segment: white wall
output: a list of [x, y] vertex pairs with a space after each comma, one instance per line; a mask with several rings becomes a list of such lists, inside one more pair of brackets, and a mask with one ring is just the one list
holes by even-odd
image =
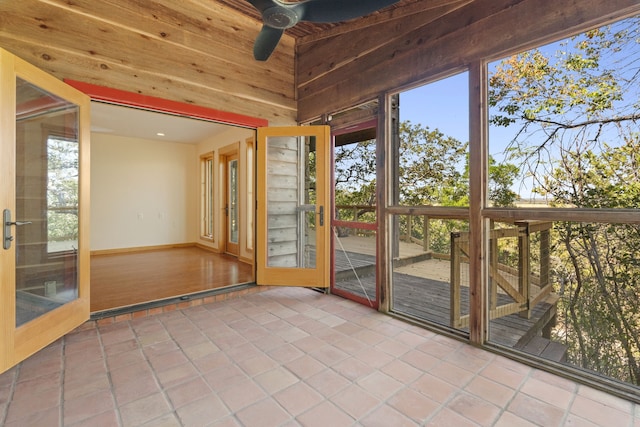
[[198, 160], [196, 145], [163, 142], [93, 133], [91, 134], [91, 251], [117, 249], [196, 242], [198, 236], [198, 167], [194, 167]]

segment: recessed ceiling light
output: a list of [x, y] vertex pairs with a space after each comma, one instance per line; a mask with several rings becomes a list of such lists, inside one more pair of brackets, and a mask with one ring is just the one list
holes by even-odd
[[165, 134], [161, 132], [159, 132], [155, 135], [160, 136], [165, 136]]

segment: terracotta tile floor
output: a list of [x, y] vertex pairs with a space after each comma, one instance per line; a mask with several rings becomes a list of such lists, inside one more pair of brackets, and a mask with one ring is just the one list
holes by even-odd
[[347, 300], [303, 289], [283, 288], [242, 297], [73, 332], [0, 377], [0, 425], [11, 426], [255, 426], [457, 426], [640, 426], [640, 406], [394, 319]]

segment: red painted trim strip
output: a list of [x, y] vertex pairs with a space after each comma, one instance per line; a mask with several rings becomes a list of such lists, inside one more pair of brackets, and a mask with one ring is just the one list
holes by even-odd
[[92, 84], [68, 79], [65, 79], [64, 82], [86, 94], [94, 100], [109, 102], [117, 104], [186, 116], [214, 121], [227, 124], [253, 128], [268, 126], [268, 120], [223, 111], [191, 104], [184, 103], [126, 91]]
[[352, 221], [332, 220], [332, 226], [337, 227], [345, 227], [359, 229], [372, 230], [376, 231], [378, 227], [377, 223], [367, 223]]
[[367, 298], [354, 294], [340, 288], [336, 288], [332, 286], [331, 291], [332, 294], [351, 300], [360, 304], [377, 310], [379, 307], [378, 299], [376, 295], [368, 295], [371, 300], [370, 302]]

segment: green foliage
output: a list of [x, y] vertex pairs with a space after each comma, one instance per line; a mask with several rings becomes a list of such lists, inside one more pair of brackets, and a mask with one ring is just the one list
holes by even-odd
[[493, 206], [498, 206], [505, 207], [514, 206], [518, 198], [518, 194], [511, 189], [514, 183], [515, 178], [519, 173], [519, 168], [515, 165], [511, 163], [504, 163], [498, 164], [491, 155], [489, 158], [489, 176], [490, 178], [488, 192], [488, 199], [493, 202]]
[[[357, 143], [336, 147], [335, 152], [335, 201], [336, 205], [364, 205], [373, 206], [375, 203], [375, 167], [376, 163], [375, 152], [375, 140], [365, 140]], [[352, 219], [350, 218], [340, 217], [343, 219]]]
[[495, 65], [489, 79], [490, 124], [497, 127], [512, 127], [513, 137], [507, 150], [511, 160], [518, 160], [527, 171], [535, 177], [549, 173], [557, 149], [570, 147], [574, 142], [596, 144], [606, 135], [615, 135], [622, 139], [629, 133], [625, 124], [632, 124], [640, 118], [640, 74], [637, 69], [640, 58], [640, 19], [634, 17], [608, 27], [592, 30], [559, 43], [554, 48], [546, 47], [529, 51], [508, 58]]
[[78, 145], [76, 141], [61, 138], [51, 137], [47, 140], [48, 168], [47, 202], [48, 206], [47, 217], [48, 241], [77, 241], [78, 237], [78, 170], [79, 160]]
[[[635, 17], [563, 41], [552, 51], [548, 48], [535, 49], [506, 59], [495, 67], [490, 78], [490, 123], [494, 126], [510, 128], [513, 136], [507, 151], [509, 158], [534, 177], [536, 184], [534, 192], [544, 196], [552, 206], [564, 207], [640, 209], [639, 153], [640, 149], [640, 18]], [[569, 361], [579, 366], [629, 383], [640, 384], [640, 264], [636, 258], [640, 247], [640, 226], [633, 224], [588, 224], [576, 222], [556, 222], [552, 235], [552, 280], [561, 298], [558, 308], [560, 321], [554, 332], [555, 338], [568, 346]]]
[[559, 306], [559, 326], [554, 332], [556, 338], [567, 344], [569, 360], [577, 365], [629, 383], [640, 384], [640, 343], [638, 331], [640, 331], [640, 267], [636, 255], [640, 249], [640, 226], [631, 224], [587, 224], [568, 222], [555, 225], [554, 269], [561, 299]]
[[467, 150], [467, 142], [463, 143], [454, 138], [445, 135], [437, 129], [433, 130], [419, 124], [413, 124], [409, 121], [404, 121], [399, 124], [400, 147], [398, 171], [399, 183], [399, 204], [415, 206], [424, 205], [468, 206], [468, 181], [464, 180], [463, 171]]

